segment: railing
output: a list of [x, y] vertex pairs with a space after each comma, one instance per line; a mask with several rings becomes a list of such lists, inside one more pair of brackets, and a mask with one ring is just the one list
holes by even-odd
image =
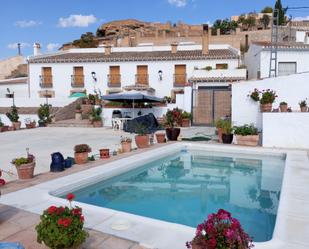
[[147, 74], [136, 74], [135, 77], [135, 83], [141, 85], [148, 85], [149, 83], [149, 75]]
[[43, 88], [52, 88], [53, 86], [53, 81], [52, 76], [48, 76], [40, 75], [40, 87]]
[[181, 87], [185, 86], [185, 85], [187, 82], [187, 74], [174, 74], [174, 86], [177, 87]]
[[83, 88], [84, 86], [84, 75], [71, 75], [71, 85], [72, 87]]
[[111, 87], [120, 87], [121, 85], [121, 75], [119, 74], [108, 74], [107, 77], [108, 86]]

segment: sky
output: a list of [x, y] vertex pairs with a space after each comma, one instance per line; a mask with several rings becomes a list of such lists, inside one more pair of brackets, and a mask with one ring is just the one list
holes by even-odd
[[[0, 59], [17, 55], [17, 42], [21, 43], [22, 47], [22, 54], [26, 56], [31, 55], [33, 51], [32, 46], [34, 42], [40, 42], [43, 52], [49, 52], [57, 50], [64, 43], [69, 42], [79, 38], [81, 34], [88, 31], [95, 32], [98, 27], [103, 23], [115, 20], [132, 18], [145, 21], [165, 22], [170, 21], [174, 23], [181, 21], [191, 24], [212, 23], [217, 19], [229, 18], [231, 16], [254, 11], [259, 12], [264, 6], [273, 6], [276, 0], [222, 0], [218, 1], [210, 0], [98, 0], [1, 0], [0, 19]], [[282, 0], [283, 6], [309, 6], [309, 0]], [[299, 17], [303, 17], [309, 20], [309, 9], [305, 10], [291, 11], [287, 13], [294, 18]]]

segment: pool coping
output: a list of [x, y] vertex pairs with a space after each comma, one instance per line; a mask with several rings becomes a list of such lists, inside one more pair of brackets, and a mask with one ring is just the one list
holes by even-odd
[[[286, 160], [280, 200], [277, 214], [277, 218], [272, 240], [267, 242], [259, 243], [255, 242], [255, 248], [259, 249], [276, 248], [309, 248], [309, 239], [307, 235], [309, 230], [309, 180], [309, 165], [308, 156], [306, 151], [300, 151], [254, 147], [246, 147], [183, 142], [168, 145], [161, 147], [135, 155], [113, 161], [105, 164], [46, 182], [15, 192], [3, 195], [0, 199], [0, 203], [12, 206], [39, 214], [45, 209], [51, 205], [66, 205], [67, 201], [54, 196], [83, 186], [89, 184], [89, 180], [104, 180], [138, 167], [142, 164], [152, 161], [155, 155], [162, 157], [180, 149], [186, 146], [189, 148], [200, 148], [215, 152], [240, 153], [260, 155], [278, 155], [286, 154]], [[82, 206], [86, 219], [85, 227], [127, 239], [139, 242], [143, 246], [150, 248], [168, 249], [173, 248], [185, 248], [185, 242], [192, 239], [196, 229], [182, 225], [154, 219], [131, 214], [78, 202], [74, 202], [74, 205]], [[118, 222], [127, 224], [131, 227], [127, 230], [113, 230], [111, 226]]]

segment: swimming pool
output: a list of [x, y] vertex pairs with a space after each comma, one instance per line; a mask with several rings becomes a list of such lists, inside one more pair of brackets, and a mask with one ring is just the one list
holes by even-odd
[[285, 161], [284, 156], [261, 156], [252, 154], [233, 154], [195, 150], [180, 150], [167, 156], [140, 166], [137, 168], [106, 180], [101, 181], [74, 191], [76, 201], [147, 217], [193, 227], [200, 223], [211, 213], [223, 208], [231, 212], [233, 216], [239, 219], [244, 228], [253, 238], [257, 242], [269, 241], [272, 237], [277, 213]]

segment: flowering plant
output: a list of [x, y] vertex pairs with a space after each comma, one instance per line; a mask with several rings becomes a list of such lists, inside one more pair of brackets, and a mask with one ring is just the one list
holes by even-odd
[[248, 97], [250, 97], [253, 101], [258, 102], [260, 99], [260, 93], [258, 89], [256, 87], [253, 92], [249, 92]]
[[129, 137], [125, 137], [121, 136], [120, 141], [121, 143], [128, 142], [126, 143], [131, 143], [132, 141], [133, 140]]
[[57, 207], [55, 206], [51, 206], [43, 212], [40, 218], [41, 222], [36, 226], [37, 236], [37, 240], [39, 243], [43, 243], [50, 248], [54, 249], [71, 248], [76, 248], [80, 245], [87, 239], [88, 233], [83, 229], [84, 221], [84, 217], [82, 214], [82, 208], [75, 206], [73, 208], [71, 203], [75, 197], [72, 193], [67, 195], [67, 199], [70, 203], [69, 207], [65, 206], [66, 207], [61, 206]]
[[300, 101], [299, 104], [300, 107], [307, 107], [307, 99]]
[[275, 91], [270, 89], [266, 89], [268, 90], [264, 90], [261, 92], [262, 96], [260, 100], [260, 104], [270, 104], [274, 103], [275, 99], [279, 96], [277, 96]]
[[249, 249], [253, 247], [252, 241], [248, 234], [245, 233], [237, 219], [231, 217], [230, 213], [222, 209], [221, 209], [215, 214], [210, 214], [207, 221], [197, 226], [196, 234], [194, 238], [191, 242], [186, 243], [187, 248], [192, 248], [192, 246], [196, 246], [202, 249], [232, 248], [243, 249]]
[[166, 126], [170, 128], [174, 128], [176, 126], [181, 125], [182, 119], [182, 110], [178, 108], [174, 108], [173, 110], [168, 110], [165, 115], [165, 118], [164, 116]]

